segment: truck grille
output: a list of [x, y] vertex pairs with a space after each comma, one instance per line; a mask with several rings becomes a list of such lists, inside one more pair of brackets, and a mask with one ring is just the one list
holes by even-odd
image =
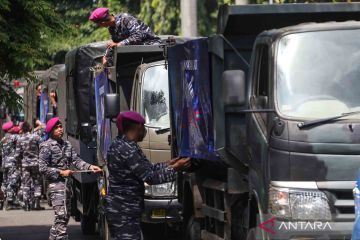
[[336, 221], [346, 221], [353, 222], [355, 218], [354, 202], [353, 198], [352, 189], [330, 189], [326, 188], [328, 189], [321, 189], [327, 196], [328, 197], [333, 216], [335, 222]]

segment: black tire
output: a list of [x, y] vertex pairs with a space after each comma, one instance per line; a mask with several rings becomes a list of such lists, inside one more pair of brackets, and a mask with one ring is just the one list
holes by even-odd
[[86, 235], [90, 235], [95, 234], [96, 228], [96, 220], [93, 216], [89, 216], [81, 215], [81, 229], [83, 234]]
[[98, 220], [98, 225], [99, 239], [102, 240], [110, 240], [110, 234], [108, 224], [106, 218], [103, 214], [100, 214]]
[[256, 238], [256, 228], [252, 228], [248, 231], [247, 235], [246, 240], [255, 240], [259, 238]]
[[193, 216], [192, 215], [189, 219], [186, 229], [186, 240], [201, 240], [201, 226], [199, 220], [198, 220]]

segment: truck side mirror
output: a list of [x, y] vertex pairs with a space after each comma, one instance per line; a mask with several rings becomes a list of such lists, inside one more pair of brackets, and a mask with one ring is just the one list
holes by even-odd
[[244, 71], [240, 70], [228, 70], [223, 72], [222, 78], [223, 84], [223, 90], [224, 104], [226, 105], [237, 106], [241, 106], [245, 104], [246, 100], [246, 90], [245, 75]]
[[0, 106], [0, 119], [6, 119], [6, 107], [4, 106]]
[[50, 112], [46, 114], [46, 124], [48, 121], [49, 120], [54, 117], [54, 114]]
[[104, 117], [112, 119], [112, 118], [116, 118], [120, 110], [120, 98], [119, 94], [106, 94], [104, 97]]

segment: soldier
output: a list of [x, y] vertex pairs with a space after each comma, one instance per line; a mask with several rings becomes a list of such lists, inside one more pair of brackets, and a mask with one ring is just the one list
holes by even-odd
[[119, 114], [117, 120], [117, 126], [119, 130], [119, 135], [113, 141], [109, 149], [108, 154], [109, 183], [108, 194], [105, 199], [105, 210], [110, 232], [113, 239], [130, 240], [141, 240], [141, 235], [140, 222], [144, 201], [144, 183], [151, 185], [174, 181], [176, 177], [176, 170], [180, 169], [188, 163], [190, 159], [188, 158], [175, 159], [165, 163], [161, 163], [153, 164], [147, 159], [137, 143], [143, 140], [146, 134], [146, 130], [144, 126], [145, 120], [139, 113], [128, 111]]
[[[112, 49], [114, 46], [133, 45], [147, 45], [160, 44], [161, 42], [160, 38], [156, 36], [152, 30], [145, 23], [128, 13], [122, 13], [115, 15], [109, 13], [109, 8], [97, 8], [90, 14], [89, 20], [95, 22], [101, 27], [108, 27], [108, 29], [112, 39], [108, 44], [108, 49]], [[103, 63], [105, 65], [107, 60], [105, 56], [103, 59]], [[111, 53], [111, 51], [107, 51], [107, 53]], [[107, 57], [110, 58], [110, 56]]]
[[2, 129], [5, 133], [5, 135], [1, 141], [1, 154], [3, 158], [2, 165], [3, 175], [2, 190], [5, 194], [6, 208], [8, 210], [17, 207], [18, 203], [16, 198], [20, 179], [20, 171], [17, 166], [19, 165], [14, 157], [16, 145], [18, 139], [18, 135], [12, 133], [17, 131], [14, 126], [14, 124], [10, 121], [3, 124]]
[[45, 132], [48, 133], [50, 138], [46, 141], [40, 144], [39, 165], [41, 174], [42, 172], [50, 183], [48, 187], [50, 195], [50, 199], [55, 215], [54, 223], [50, 230], [50, 235], [49, 240], [58, 240], [69, 239], [66, 230], [70, 215], [70, 193], [67, 183], [67, 178], [72, 175], [73, 171], [70, 169], [70, 165], [74, 165], [77, 169], [86, 170], [91, 170], [94, 172], [102, 172], [101, 168], [87, 163], [78, 157], [74, 149], [69, 142], [62, 139], [63, 133], [63, 128], [61, 123], [59, 117], [54, 117], [47, 122]]
[[41, 139], [39, 135], [31, 132], [31, 127], [29, 123], [25, 122], [22, 125], [23, 134], [18, 140], [16, 146], [15, 159], [21, 163], [21, 182], [22, 200], [24, 204], [24, 208], [27, 212], [31, 209], [36, 210], [41, 210], [45, 209], [40, 206], [41, 188], [42, 184], [39, 169], [39, 163], [38, 159], [39, 155], [39, 146]]

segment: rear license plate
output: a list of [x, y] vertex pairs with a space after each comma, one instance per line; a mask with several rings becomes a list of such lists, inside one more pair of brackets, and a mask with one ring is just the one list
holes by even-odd
[[152, 211], [152, 217], [159, 218], [159, 217], [164, 218], [165, 218], [166, 210], [164, 209], [155, 209], [153, 210]]

